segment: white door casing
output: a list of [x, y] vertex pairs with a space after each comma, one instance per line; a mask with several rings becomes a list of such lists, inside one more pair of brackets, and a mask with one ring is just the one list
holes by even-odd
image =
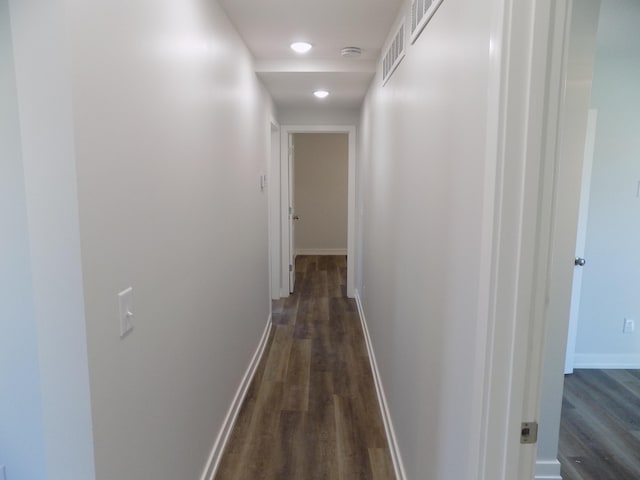
[[[480, 346], [486, 340], [484, 371], [484, 403], [482, 415], [479, 477], [483, 480], [528, 480], [534, 478], [538, 449], [548, 444], [539, 440], [554, 429], [557, 442], [574, 253], [577, 224], [582, 156], [567, 160], [562, 142], [566, 113], [583, 104], [567, 95], [566, 86], [576, 87], [568, 77], [574, 0], [523, 2], [515, 0], [497, 0], [493, 3], [495, 20], [491, 42], [492, 58], [488, 123], [488, 192], [493, 181], [495, 196], [487, 202], [488, 222], [494, 228], [487, 236], [491, 254], [484, 283], [488, 284], [487, 307], [487, 338], [478, 340]], [[525, 421], [541, 421], [538, 445], [521, 445], [520, 424]], [[582, 128], [578, 124], [570, 126], [576, 132]], [[585, 130], [587, 104], [584, 108]]]
[[[582, 186], [581, 191], [575, 254], [576, 259], [585, 257], [585, 251], [589, 203], [594, 151], [597, 120], [597, 109], [590, 109], [588, 113], [586, 139], [582, 177]], [[584, 268], [589, 268], [585, 266], [576, 265], [574, 271], [568, 332], [567, 347], [564, 374], [573, 374], [573, 369], [578, 327], [582, 280]]]
[[[347, 296], [351, 298], [355, 297], [355, 289], [356, 227], [355, 223], [356, 159], [356, 127], [352, 125], [281, 125], [281, 145], [289, 145], [289, 136], [295, 133], [348, 133], [348, 187], [347, 254]], [[290, 227], [289, 205], [290, 200], [289, 193], [293, 180], [289, 168], [289, 148], [281, 148], [281, 216], [283, 228], [281, 237], [282, 243], [283, 260], [282, 264], [283, 282], [282, 297], [286, 297], [290, 294], [289, 287], [290, 279], [288, 275], [289, 271], [289, 255], [285, 252], [292, 252], [293, 241], [291, 237], [292, 231]]]
[[288, 257], [289, 259], [289, 293], [293, 293], [295, 288], [295, 261], [296, 255], [295, 236], [295, 226], [297, 218], [295, 211], [295, 160], [294, 137], [294, 133], [289, 133], [288, 138], [288, 182], [289, 200], [288, 205], [289, 247]]
[[[558, 424], [541, 420], [541, 403], [551, 404], [554, 416], [560, 409], [569, 307], [571, 281], [580, 189], [569, 175], [580, 178], [582, 157], [578, 161], [579, 171], [575, 174], [576, 161], [563, 158], [560, 131], [566, 112], [575, 106], [566, 95], [573, 0], [522, 2], [515, 0], [494, 0], [494, 21], [490, 43], [491, 58], [488, 126], [486, 224], [491, 230], [486, 233], [486, 271], [480, 287], [487, 290], [487, 305], [480, 304], [480, 320], [486, 314], [486, 338], [478, 338], [479, 351], [486, 351], [486, 356], [477, 362], [483, 395], [482, 422], [480, 426], [479, 478], [483, 480], [528, 480], [534, 478], [538, 445], [521, 445], [520, 424], [525, 421], [541, 421], [541, 429], [557, 430]], [[560, 385], [560, 398], [546, 396], [547, 372], [552, 378], [555, 386]]]
[[271, 146], [271, 154], [267, 180], [267, 187], [269, 203], [269, 219], [270, 289], [271, 299], [275, 300], [281, 298], [282, 279], [281, 270], [282, 266], [281, 257], [281, 244], [280, 237], [281, 233], [280, 204], [280, 140], [279, 127], [275, 120], [271, 120], [269, 127], [269, 131]]

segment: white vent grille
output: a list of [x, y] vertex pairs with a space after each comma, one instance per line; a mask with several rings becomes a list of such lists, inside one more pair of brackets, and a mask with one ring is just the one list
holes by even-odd
[[411, 7], [411, 43], [414, 43], [443, 0], [412, 0]]
[[383, 86], [387, 82], [405, 55], [405, 22], [403, 21], [400, 26], [389, 47], [383, 58], [382, 67], [382, 72]]

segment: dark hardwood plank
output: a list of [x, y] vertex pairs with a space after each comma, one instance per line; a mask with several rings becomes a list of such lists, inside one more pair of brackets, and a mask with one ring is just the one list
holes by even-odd
[[286, 299], [273, 301], [273, 327], [266, 351], [253, 379], [224, 453], [215, 480], [391, 480], [395, 479], [359, 316], [354, 300], [346, 298], [346, 257], [299, 256], [296, 260], [296, 291]]
[[640, 480], [640, 413], [637, 409], [640, 405], [640, 376], [637, 371], [609, 370], [597, 370], [576, 370], [573, 375], [566, 376], [560, 433], [559, 458], [562, 465], [563, 480]]
[[357, 426], [355, 421], [356, 417], [353, 405], [350, 398], [338, 395], [334, 395], [334, 409], [336, 428], [336, 439], [338, 455], [338, 478], [341, 480], [371, 480], [372, 476], [371, 467], [369, 462], [368, 451], [366, 440], [360, 435], [361, 429]]
[[285, 391], [282, 409], [290, 411], [308, 411], [309, 384], [309, 380], [311, 356], [311, 340], [307, 339], [293, 339], [292, 343], [289, 362], [289, 366], [285, 384]]
[[283, 326], [279, 325], [275, 327], [275, 331], [268, 354], [262, 381], [276, 381], [274, 380], [284, 381], [287, 371], [290, 352], [292, 341], [292, 334], [293, 328], [290, 326]]
[[387, 450], [383, 448], [369, 448], [369, 458], [372, 470], [373, 480], [385, 480], [396, 477], [395, 476], [393, 465], [391, 459]]
[[305, 480], [305, 466], [306, 457], [302, 451], [296, 446], [304, 443], [304, 425], [306, 417], [302, 412], [288, 411], [283, 411], [280, 415], [280, 422], [278, 435], [277, 462], [276, 478], [280, 479]]

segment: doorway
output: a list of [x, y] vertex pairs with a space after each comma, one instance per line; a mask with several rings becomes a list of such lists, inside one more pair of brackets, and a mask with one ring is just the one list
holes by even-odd
[[295, 287], [295, 268], [296, 244], [295, 240], [296, 216], [300, 217], [295, 210], [295, 192], [294, 188], [295, 172], [294, 157], [295, 159], [294, 136], [298, 134], [342, 134], [347, 136], [347, 186], [346, 199], [347, 207], [346, 244], [347, 266], [347, 297], [354, 297], [355, 293], [355, 201], [355, 161], [356, 139], [355, 126], [289, 126], [281, 126], [281, 135], [280, 144], [282, 145], [280, 166], [281, 172], [280, 182], [281, 186], [281, 222], [282, 282], [283, 288], [281, 292], [281, 297], [287, 297]]
[[[629, 227], [628, 211], [637, 212], [640, 173], [637, 161], [638, 147], [632, 155], [622, 152], [620, 134], [637, 130], [638, 121], [630, 121], [630, 115], [618, 119], [603, 113], [606, 95], [618, 97], [615, 103], [637, 115], [638, 96], [625, 80], [630, 77], [630, 69], [640, 73], [640, 65], [627, 54], [615, 50], [621, 47], [638, 51], [640, 44], [629, 35], [629, 27], [633, 33], [640, 18], [640, 6], [633, 1], [586, 0], [571, 3], [571, 25], [565, 62], [566, 87], [563, 96], [562, 114], [558, 131], [559, 141], [554, 205], [550, 273], [548, 283], [548, 326], [545, 335], [545, 347], [536, 478], [561, 479], [561, 466], [558, 460], [558, 439], [564, 383], [563, 366], [582, 368], [616, 368], [638, 366], [638, 354], [606, 352], [602, 347], [606, 344], [640, 348], [635, 336], [623, 334], [624, 320], [640, 309], [631, 302], [622, 300], [621, 293], [640, 284], [640, 278], [627, 280], [626, 285], [613, 286], [627, 267], [621, 244], [629, 241], [634, 233], [628, 230], [624, 233], [611, 227], [612, 223]], [[576, 243], [578, 227], [579, 207], [580, 191], [592, 200], [589, 209], [601, 217], [594, 224], [590, 214], [586, 250]], [[580, 282], [582, 273], [580, 269], [584, 270], [582, 301], [575, 300], [573, 305], [581, 305], [580, 317], [587, 322], [580, 327], [573, 321], [568, 330], [572, 280]], [[582, 160], [589, 155], [590, 141], [595, 139], [592, 184], [583, 183]], [[623, 157], [628, 157], [626, 169], [623, 174], [614, 175], [611, 167]], [[574, 254], [586, 258], [585, 266], [574, 266]], [[619, 202], [616, 208], [607, 212], [604, 205]], [[622, 261], [610, 259], [611, 253], [622, 255]], [[611, 300], [614, 304], [604, 309], [595, 303], [605, 304]], [[597, 121], [595, 113], [588, 113], [590, 108], [598, 108]], [[577, 344], [577, 357], [570, 353]], [[601, 144], [603, 134], [611, 139]], [[595, 133], [590, 140], [589, 130]]]
[[348, 174], [348, 135], [344, 133], [294, 133], [293, 138], [293, 178], [291, 195], [294, 215], [292, 240], [294, 255], [347, 256]]
[[[632, 1], [601, 0], [596, 40], [595, 61], [588, 125], [593, 128], [593, 135], [587, 134], [583, 183], [588, 212], [581, 212], [580, 221], [587, 219], [582, 250], [580, 230], [575, 254], [587, 260], [583, 267], [576, 267], [574, 285], [582, 283], [579, 295], [573, 300], [567, 351], [567, 372], [579, 369], [571, 376], [565, 378], [559, 454], [562, 465], [562, 475], [565, 480], [589, 478], [640, 478], [640, 460], [637, 439], [635, 435], [637, 399], [632, 396], [638, 389], [637, 370], [640, 366], [640, 342], [635, 328], [640, 309], [637, 299], [637, 288], [640, 283], [638, 244], [640, 240], [640, 228], [637, 221], [640, 202], [640, 143], [636, 137], [640, 125], [640, 96], [636, 92], [640, 76], [640, 62], [637, 58], [640, 45], [637, 29], [640, 19], [640, 3]], [[592, 176], [587, 175], [591, 150], [593, 163]]]

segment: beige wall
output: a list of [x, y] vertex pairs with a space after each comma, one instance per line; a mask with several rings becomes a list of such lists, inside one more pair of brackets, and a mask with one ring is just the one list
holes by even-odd
[[296, 223], [296, 250], [300, 253], [310, 253], [314, 251], [321, 253], [346, 252], [347, 246], [347, 205], [348, 183], [348, 135], [341, 133], [304, 133], [294, 135], [295, 167], [294, 198], [295, 212], [300, 218]]

